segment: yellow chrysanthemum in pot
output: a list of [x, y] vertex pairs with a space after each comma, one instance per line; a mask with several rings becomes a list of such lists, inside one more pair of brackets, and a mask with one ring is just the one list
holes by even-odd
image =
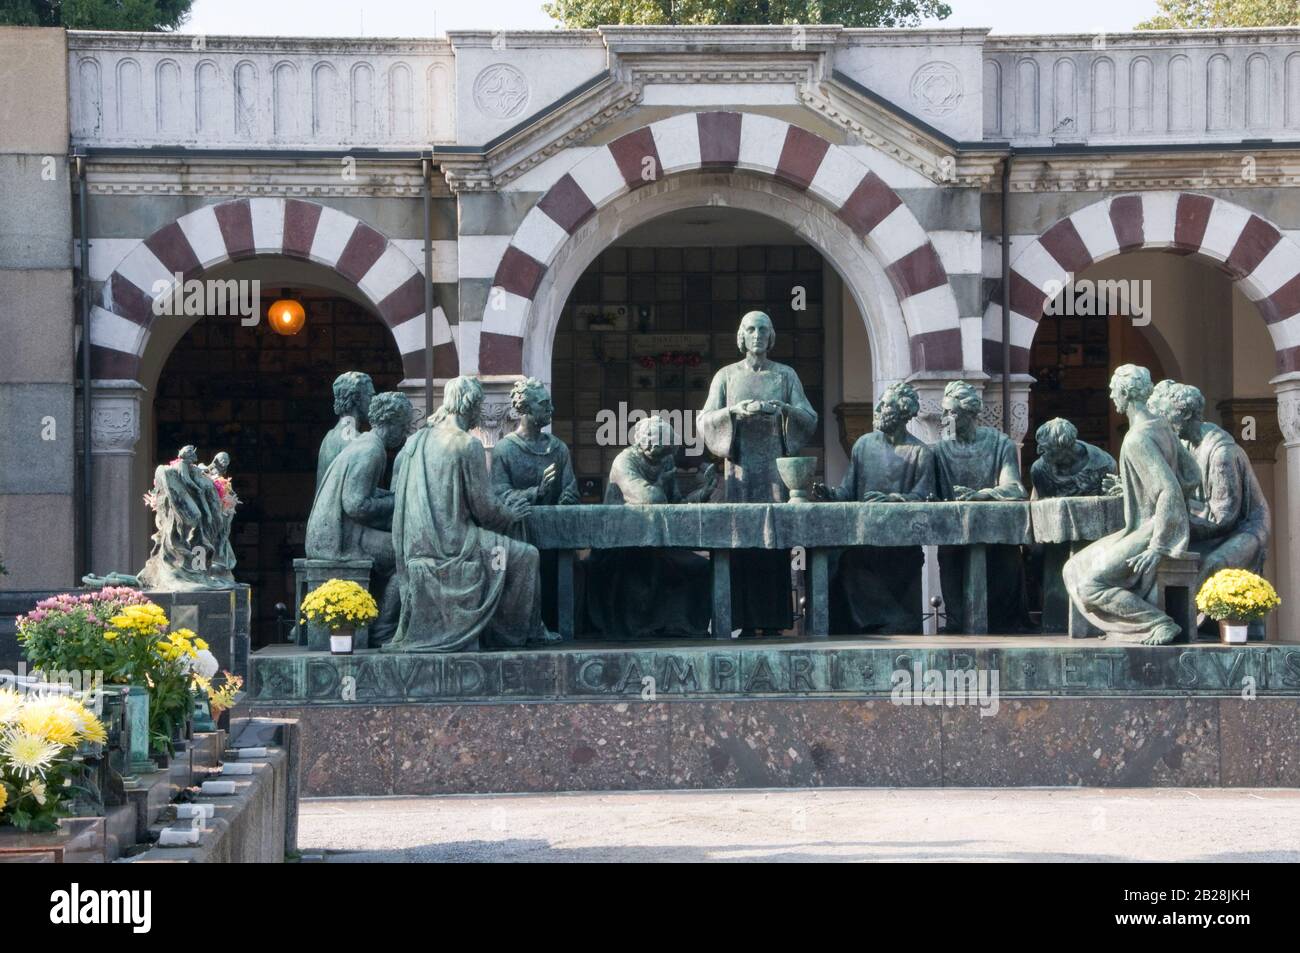
[[1196, 604], [1199, 611], [1220, 622], [1221, 640], [1228, 643], [1241, 643], [1247, 640], [1246, 630], [1249, 624], [1261, 620], [1270, 612], [1279, 606], [1281, 601], [1272, 585], [1266, 580], [1252, 572], [1241, 569], [1222, 569], [1207, 579], [1196, 596]]
[[323, 625], [330, 630], [331, 651], [337, 654], [351, 654], [355, 629], [369, 624], [377, 618], [379, 613], [376, 602], [367, 590], [355, 581], [336, 579], [330, 579], [308, 594], [302, 602], [303, 622], [311, 622]]

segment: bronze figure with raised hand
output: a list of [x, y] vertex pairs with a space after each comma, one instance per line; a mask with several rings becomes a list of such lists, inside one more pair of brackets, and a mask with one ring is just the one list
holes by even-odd
[[540, 380], [530, 377], [516, 382], [510, 394], [512, 409], [519, 419], [518, 427], [495, 444], [492, 454], [492, 482], [498, 495], [519, 494], [531, 504], [545, 505], [578, 503], [579, 494], [568, 448], [563, 441], [543, 429], [551, 424], [554, 411], [552, 398]]
[[[491, 473], [493, 489], [499, 500], [515, 497], [536, 505], [566, 505], [578, 503], [580, 498], [569, 449], [563, 441], [542, 429], [551, 424], [553, 413], [552, 398], [540, 380], [529, 377], [516, 382], [510, 394], [512, 409], [519, 420], [517, 428], [503, 437], [493, 448]], [[540, 550], [543, 620], [548, 627], [558, 626], [558, 609], [556, 603], [558, 560], [555, 550]], [[511, 535], [535, 545], [540, 542], [530, 531], [530, 522], [525, 520], [511, 528]]]

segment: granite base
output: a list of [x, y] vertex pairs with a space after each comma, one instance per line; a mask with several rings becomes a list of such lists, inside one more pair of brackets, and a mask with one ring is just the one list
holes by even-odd
[[792, 699], [597, 703], [425, 704], [358, 706], [253, 707], [253, 715], [298, 719], [302, 730], [302, 796], [358, 796], [833, 786], [902, 787], [925, 786], [1300, 787], [1300, 698], [1071, 698], [1005, 699], [996, 717], [982, 717], [978, 708], [908, 707], [877, 699], [827, 700]]
[[[253, 655], [251, 690], [239, 713], [300, 721], [302, 796], [390, 795], [819, 786], [1300, 786], [1300, 646], [1287, 645], [1142, 647], [993, 637], [970, 641], [899, 637], [822, 643], [612, 648], [592, 645], [526, 653], [484, 653], [441, 656], [363, 655], [340, 657], [284, 650]], [[959, 704], [946, 704], [944, 697], [890, 690], [899, 673], [970, 671], [999, 675], [999, 688]]]

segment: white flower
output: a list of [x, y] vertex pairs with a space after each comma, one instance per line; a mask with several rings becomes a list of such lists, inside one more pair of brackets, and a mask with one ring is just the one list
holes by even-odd
[[0, 755], [9, 762], [9, 768], [21, 778], [27, 778], [33, 775], [43, 775], [63, 750], [63, 746], [49, 742], [39, 735], [20, 729], [10, 731], [0, 744]]
[[196, 657], [185, 660], [187, 669], [205, 679], [211, 679], [220, 669], [220, 664], [210, 650], [198, 650]]

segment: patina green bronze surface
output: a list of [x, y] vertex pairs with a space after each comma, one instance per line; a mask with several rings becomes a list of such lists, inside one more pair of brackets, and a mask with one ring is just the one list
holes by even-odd
[[[671, 637], [706, 638], [711, 614], [710, 586], [711, 570], [709, 559], [684, 549], [628, 548], [596, 551], [587, 562], [587, 607], [592, 629], [606, 639], [619, 640]], [[701, 486], [687, 495], [680, 492], [673, 455], [679, 440], [672, 427], [656, 415], [639, 421], [633, 431], [631, 445], [619, 453], [612, 465], [605, 497], [605, 508], [627, 505], [698, 503], [711, 497], [717, 485], [716, 469], [710, 464], [703, 469]]]
[[1237, 568], [1262, 573], [1271, 532], [1271, 515], [1267, 501], [1246, 453], [1225, 429], [1203, 420], [1204, 398], [1199, 388], [1165, 379], [1155, 386], [1150, 401], [1150, 410], [1168, 420], [1194, 458], [1201, 482], [1188, 500], [1191, 550], [1201, 556], [1199, 585], [1220, 569]]
[[1078, 439], [1078, 429], [1069, 421], [1062, 418], [1055, 418], [1040, 426], [1036, 432], [1038, 458], [1031, 467], [1032, 498], [1037, 499], [1058, 497], [1103, 495], [1106, 491], [1104, 486], [1105, 476], [1117, 474], [1117, 463], [1106, 451]]
[[580, 505], [569, 507], [534, 507], [528, 516], [546, 546], [558, 549], [610, 549], [630, 546], [679, 547], [694, 549], [825, 547], [842, 547], [873, 539], [886, 540], [902, 545], [1021, 544], [1098, 539], [1122, 525], [1122, 504], [1116, 497], [1094, 497], [996, 503], [948, 502], [922, 503], [823, 503], [811, 505], [703, 503], [689, 507]]
[[[886, 540], [899, 546], [966, 545], [972, 550], [965, 562], [968, 572], [956, 584], [970, 589], [972, 603], [981, 619], [986, 597], [984, 544], [1087, 541], [1099, 538], [1122, 524], [1119, 499], [1101, 497], [1009, 502], [754, 504], [700, 504], [686, 508], [656, 505], [537, 507], [529, 513], [539, 537], [558, 550], [616, 549], [634, 546], [711, 550], [714, 608], [712, 631], [715, 639], [731, 633], [729, 556], [732, 549], [789, 550], [801, 546], [807, 559], [808, 633], [817, 637], [829, 634], [827, 582], [828, 550], [861, 544], [863, 540]], [[562, 623], [562, 631], [569, 636], [575, 629]]]
[[[726, 461], [722, 495], [727, 502], [782, 502], [787, 494], [776, 467], [777, 458], [795, 456], [815, 431], [818, 416], [808, 400], [794, 370], [767, 357], [776, 339], [769, 316], [756, 310], [743, 316], [737, 334], [737, 344], [745, 358], [718, 371], [696, 424], [710, 452]], [[732, 562], [734, 624], [745, 630], [783, 630], [792, 626], [791, 569], [787, 554], [741, 551]]]
[[362, 432], [368, 422], [367, 411], [375, 392], [372, 380], [368, 374], [358, 371], [348, 371], [338, 376], [333, 383], [334, 411], [338, 418], [337, 423], [323, 438], [317, 454], [316, 486], [318, 490], [330, 465], [351, 438]]
[[[941, 404], [944, 436], [934, 448], [936, 458], [938, 498], [974, 503], [1025, 500], [1015, 444], [1002, 432], [976, 424], [983, 407], [982, 398], [970, 384], [956, 380], [946, 387]], [[944, 546], [938, 552], [947, 632], [984, 631], [984, 625], [994, 631], [1019, 631], [1028, 627], [1021, 553], [1017, 546], [995, 546], [987, 550], [988, 619], [978, 618], [969, 602], [965, 583], [971, 579], [970, 552], [966, 547]]]
[[[936, 490], [936, 464], [933, 450], [907, 431], [907, 424], [919, 413], [920, 401], [914, 388], [905, 382], [889, 386], [875, 407], [874, 430], [858, 439], [853, 448], [849, 469], [838, 489], [816, 484], [813, 493], [819, 499], [887, 503], [915, 503], [933, 500]], [[888, 632], [913, 632], [919, 630], [922, 613], [921, 571], [925, 560], [920, 546], [880, 546], [849, 548], [839, 556], [830, 587], [830, 630], [843, 633]]]
[[507, 647], [556, 640], [542, 625], [541, 614], [538, 548], [505, 534], [512, 526], [529, 515], [529, 503], [515, 496], [499, 502], [492, 490], [482, 443], [467, 432], [479, 423], [484, 394], [478, 380], [461, 376], [446, 384], [443, 406], [404, 445], [395, 462], [393, 534], [402, 607], [397, 633], [384, 649], [408, 652], [449, 652], [477, 646], [480, 638], [486, 647]]
[[[510, 397], [513, 411], [520, 420], [516, 430], [504, 436], [493, 448], [491, 474], [493, 490], [499, 499], [518, 498], [529, 504], [568, 505], [577, 503], [580, 497], [569, 450], [562, 440], [543, 431], [551, 423], [553, 415], [552, 399], [542, 383], [534, 378], [526, 378], [513, 385]], [[550, 629], [557, 626], [556, 588], [558, 567], [555, 552], [542, 552], [540, 564], [543, 621]], [[532, 535], [530, 522], [525, 519], [512, 525], [509, 534], [537, 546], [538, 540]]]
[[1123, 528], [1083, 549], [1066, 563], [1062, 577], [1074, 604], [1089, 621], [1107, 634], [1158, 645], [1172, 643], [1181, 633], [1180, 627], [1150, 600], [1161, 559], [1185, 554], [1190, 538], [1188, 511], [1184, 496], [1188, 480], [1185, 453], [1168, 421], [1152, 413], [1146, 404], [1154, 389], [1147, 369], [1126, 364], [1115, 371], [1109, 389], [1117, 410], [1127, 416], [1130, 428], [1122, 443], [1119, 466], [1124, 512]]
[[[1054, 418], [1040, 426], [1035, 433], [1038, 457], [1031, 468], [1032, 499], [1038, 500], [1065, 497], [1106, 495], [1107, 478], [1113, 480], [1117, 471], [1116, 461], [1106, 451], [1078, 439], [1078, 430], [1069, 420]], [[1042, 629], [1046, 632], [1066, 632], [1069, 628], [1070, 601], [1062, 577], [1063, 567], [1070, 554], [1069, 547], [1060, 543], [1035, 545], [1027, 554], [1027, 569], [1040, 580]]]
[[624, 700], [756, 696], [846, 697], [890, 696], [905, 674], [915, 684], [917, 672], [940, 672], [945, 684], [960, 673], [985, 671], [1001, 695], [1240, 695], [1247, 684], [1260, 695], [1300, 695], [1300, 646], [1228, 647], [1207, 643], [1194, 647], [1091, 644], [1085, 648], [1063, 640], [1025, 636], [962, 645], [956, 636], [942, 642], [886, 637], [853, 641], [776, 645], [611, 648], [593, 644], [546, 651], [452, 654], [439, 656], [367, 653], [339, 657], [276, 646], [254, 654], [247, 702], [320, 705], [469, 700]]
[[510, 392], [512, 408], [519, 421], [517, 428], [497, 442], [492, 451], [492, 486], [499, 497], [518, 496], [530, 504], [549, 505], [578, 503], [579, 494], [568, 448], [560, 439], [543, 431], [551, 423], [554, 411], [552, 398], [537, 378], [527, 378], [516, 383]]
[[387, 466], [387, 451], [400, 446], [406, 437], [413, 411], [408, 398], [398, 391], [378, 394], [369, 403], [367, 414], [372, 430], [351, 435], [325, 470], [317, 491], [306, 528], [305, 546], [307, 559], [346, 562], [367, 558], [371, 560], [371, 588], [380, 608], [380, 616], [370, 627], [369, 637], [374, 645], [392, 638], [401, 605], [397, 588], [391, 584], [396, 566], [392, 534], [394, 494], [380, 485]]

